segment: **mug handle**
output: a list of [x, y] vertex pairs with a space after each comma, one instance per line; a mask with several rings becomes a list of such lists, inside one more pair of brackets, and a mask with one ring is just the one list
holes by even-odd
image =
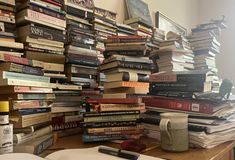
[[172, 138], [169, 132], [168, 128], [168, 124], [170, 124], [170, 120], [168, 119], [163, 119], [160, 121], [160, 125], [159, 128], [160, 126], [160, 131], [166, 132], [167, 135], [169, 140], [169, 144], [172, 144]]

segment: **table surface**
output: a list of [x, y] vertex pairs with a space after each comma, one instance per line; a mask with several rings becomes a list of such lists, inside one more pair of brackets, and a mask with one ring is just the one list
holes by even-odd
[[[158, 147], [152, 150], [148, 151], [143, 154], [147, 155], [162, 158], [172, 160], [219, 160], [227, 153], [233, 149], [235, 145], [235, 141], [230, 141], [232, 142], [227, 142], [220, 145], [211, 149], [190, 149], [190, 150], [186, 152], [176, 153], [163, 151], [160, 147]], [[82, 142], [81, 135], [74, 135], [76, 136], [71, 136], [58, 139], [57, 144], [56, 142], [54, 146], [50, 148], [47, 154], [50, 152], [56, 151], [62, 149], [66, 149], [85, 148], [94, 147], [100, 145], [104, 145], [112, 147], [119, 148], [119, 144], [117, 144], [109, 142], [97, 143], [85, 144]]]

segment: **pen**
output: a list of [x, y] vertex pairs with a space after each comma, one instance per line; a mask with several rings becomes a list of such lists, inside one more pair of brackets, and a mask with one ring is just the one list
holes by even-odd
[[101, 154], [102, 153], [118, 157], [130, 160], [137, 160], [139, 156], [139, 154], [123, 150], [113, 148], [107, 147], [99, 147], [98, 150]]

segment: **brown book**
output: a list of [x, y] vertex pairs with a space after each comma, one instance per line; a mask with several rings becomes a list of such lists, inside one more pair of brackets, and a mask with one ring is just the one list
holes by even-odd
[[60, 72], [64, 72], [64, 64], [50, 63], [44, 63], [44, 65], [43, 69], [46, 71], [53, 71]]
[[100, 104], [99, 107], [99, 111], [102, 112], [117, 111], [123, 111], [138, 110], [143, 110], [145, 108], [145, 104], [143, 103], [139, 103], [141, 104]]
[[10, 115], [10, 120], [13, 125], [14, 128], [22, 128], [38, 124], [43, 123], [50, 121], [51, 121], [51, 113], [41, 113], [37, 114], [27, 115], [22, 116], [12, 117]]
[[142, 98], [109, 98], [107, 99], [103, 98], [101, 99], [88, 99], [87, 102], [94, 104], [137, 104], [142, 103]]
[[64, 64], [65, 62], [65, 57], [64, 55], [56, 54], [45, 53], [32, 51], [26, 51], [25, 54], [26, 58], [30, 59], [31, 60], [36, 60], [45, 62], [49, 63], [53, 63]]
[[116, 88], [108, 89], [104, 89], [104, 93], [106, 94], [119, 93], [134, 94], [145, 94], [149, 92], [149, 88], [147, 87], [143, 88], [145, 87], [133, 87], [129, 88]]
[[145, 88], [149, 88], [149, 83], [139, 82], [131, 82], [123, 81], [120, 81], [116, 82], [108, 82], [104, 83], [104, 88], [106, 89], [115, 88], [130, 87], [138, 87], [143, 88], [141, 87]]

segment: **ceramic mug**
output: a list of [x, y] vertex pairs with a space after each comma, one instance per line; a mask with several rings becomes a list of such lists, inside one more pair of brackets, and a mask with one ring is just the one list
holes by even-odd
[[188, 115], [183, 113], [163, 113], [159, 116], [161, 116], [160, 126], [161, 142], [161, 148], [168, 151], [178, 152], [187, 151], [189, 147], [189, 143], [188, 126]]

